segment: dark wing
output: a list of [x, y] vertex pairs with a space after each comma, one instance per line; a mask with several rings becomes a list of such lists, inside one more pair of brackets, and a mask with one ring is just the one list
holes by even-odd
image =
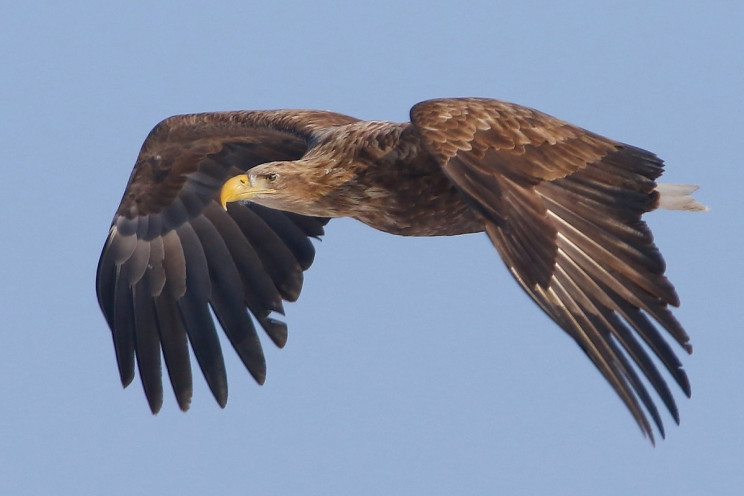
[[209, 306], [245, 365], [258, 384], [264, 382], [266, 367], [261, 345], [246, 306], [277, 346], [283, 346], [287, 338], [286, 324], [270, 317], [271, 312], [283, 313], [282, 300], [294, 301], [298, 296], [303, 282], [303, 272], [314, 260], [314, 248], [308, 238], [321, 236], [326, 219], [284, 213], [253, 205], [231, 204], [227, 212], [215, 201], [225, 180], [261, 162], [299, 159], [308, 149], [316, 131], [357, 120], [340, 114], [309, 111], [259, 111], [199, 114], [170, 117], [154, 128], [144, 143], [112, 225], [98, 264], [96, 287], [99, 304], [112, 331], [120, 377], [125, 387], [134, 379], [135, 359], [151, 410], [156, 413], [162, 405], [161, 352], [180, 408], [186, 411], [192, 398], [192, 381], [188, 341], [219, 405], [224, 406], [227, 399], [226, 373], [216, 330]]
[[652, 429], [641, 403], [664, 436], [661, 418], [636, 369], [640, 369], [678, 423], [678, 409], [666, 383], [646, 350], [652, 350], [689, 397], [691, 388], [681, 364], [656, 324], [664, 328], [690, 353], [687, 334], [669, 311], [668, 305], [678, 306], [678, 297], [664, 274], [665, 264], [641, 215], [655, 208], [658, 202], [654, 181], [662, 172], [662, 161], [649, 152], [609, 140], [529, 108], [493, 100], [463, 99], [426, 101], [412, 108], [411, 117], [427, 147], [474, 209], [483, 215], [488, 235], [514, 277], [543, 310], [574, 338], [623, 400], [643, 431], [653, 439]]

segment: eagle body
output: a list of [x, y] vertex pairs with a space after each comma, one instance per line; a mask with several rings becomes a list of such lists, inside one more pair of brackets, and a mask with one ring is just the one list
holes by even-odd
[[[412, 124], [372, 121], [360, 121], [334, 128], [323, 134], [302, 159], [291, 162], [267, 164], [254, 172], [274, 168], [281, 175], [291, 174], [294, 183], [290, 194], [281, 195], [281, 200], [274, 194], [264, 197], [254, 197], [249, 200], [269, 207], [304, 215], [326, 217], [351, 217], [383, 232], [408, 236], [429, 236], [454, 235], [484, 231], [484, 222], [446, 176], [433, 156], [427, 151], [419, 133]], [[335, 145], [342, 141], [348, 145], [341, 148]]]
[[362, 121], [346, 115], [316, 110], [282, 110], [219, 112], [173, 116], [159, 123], [144, 141], [99, 259], [96, 287], [99, 304], [111, 330], [122, 384], [129, 385], [138, 369], [152, 413], [161, 409], [163, 361], [180, 408], [187, 410], [193, 392], [190, 349], [219, 405], [227, 404], [227, 378], [213, 314], [246, 367], [259, 384], [265, 380], [266, 366], [256, 323], [277, 347], [286, 345], [287, 325], [274, 317], [284, 313], [283, 301], [296, 301], [316, 251], [310, 239], [320, 237], [330, 217], [351, 217], [387, 233], [410, 236], [437, 236], [485, 232], [518, 284], [583, 350], [625, 404], [644, 433], [653, 439], [652, 421], [663, 436], [662, 420], [646, 382], [678, 422], [677, 405], [655, 358], [687, 396], [690, 384], [670, 341], [691, 353], [689, 338], [668, 307], [680, 304], [675, 290], [664, 274], [665, 264], [641, 215], [662, 205], [689, 210], [704, 209], [689, 196], [695, 187], [672, 184], [661, 199], [656, 183], [664, 164], [653, 153], [600, 136], [528, 107], [490, 99], [462, 98], [424, 101], [411, 108], [411, 122]]

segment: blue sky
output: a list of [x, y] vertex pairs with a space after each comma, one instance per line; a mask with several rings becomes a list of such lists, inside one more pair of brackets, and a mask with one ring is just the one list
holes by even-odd
[[[0, 491], [4, 494], [357, 494], [678, 494], [739, 494], [744, 484], [744, 396], [741, 193], [744, 176], [739, 150], [744, 119], [744, 4], [733, 2], [408, 2], [279, 2], [172, 2], [107, 5], [94, 2], [26, 2], [2, 7], [0, 18], [0, 144], [3, 148], [0, 265], [2, 308], [0, 359]], [[286, 306], [291, 338], [283, 351], [266, 345], [269, 373], [265, 386], [256, 387], [225, 342], [231, 393], [227, 409], [220, 410], [199, 378], [191, 411], [181, 414], [171, 395], [158, 417], [150, 414], [139, 383], [121, 391], [109, 332], [97, 307], [93, 285], [98, 255], [143, 138], [160, 119], [177, 113], [254, 108], [322, 108], [369, 119], [406, 120], [412, 103], [443, 95], [495, 97], [532, 106], [605, 135], [654, 151], [668, 162], [665, 181], [700, 183], [699, 199], [713, 208], [706, 214], [656, 212], [647, 217], [683, 303], [676, 314], [691, 334], [695, 352], [683, 360], [692, 382], [692, 400], [678, 393], [682, 426], [666, 415], [667, 439], [651, 449], [616, 396], [572, 341], [541, 313], [511, 279], [484, 235], [439, 239], [407, 239], [384, 235], [347, 219], [330, 223], [298, 303]]]

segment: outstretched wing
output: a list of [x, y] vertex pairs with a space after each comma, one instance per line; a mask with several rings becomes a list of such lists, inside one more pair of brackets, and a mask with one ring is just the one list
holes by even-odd
[[636, 369], [640, 369], [678, 423], [677, 407], [665, 381], [646, 350], [652, 350], [689, 397], [690, 385], [680, 362], [656, 325], [666, 329], [678, 343], [691, 353], [688, 336], [669, 310], [668, 305], [678, 306], [678, 297], [664, 274], [665, 264], [641, 215], [657, 207], [658, 201], [654, 180], [662, 173], [662, 161], [647, 151], [609, 140], [529, 108], [487, 99], [448, 99], [423, 102], [413, 108], [410, 116], [429, 150], [474, 209], [483, 215], [488, 235], [514, 277], [543, 310], [574, 338], [623, 400], [643, 431], [653, 439], [653, 433], [641, 403], [664, 436], [661, 418]]
[[314, 247], [308, 238], [321, 236], [327, 220], [271, 210], [261, 206], [231, 204], [226, 212], [216, 201], [221, 186], [228, 178], [266, 161], [298, 159], [306, 152], [317, 130], [357, 120], [350, 117], [325, 112], [305, 111], [260, 111], [199, 114], [170, 117], [154, 128], [143, 145], [122, 200], [115, 215], [99, 261], [96, 285], [99, 304], [112, 332], [121, 381], [125, 387], [134, 379], [135, 359], [151, 410], [156, 413], [162, 405], [161, 352], [180, 408], [186, 410], [191, 402], [192, 386], [188, 341], [217, 402], [223, 407], [227, 400], [227, 381], [219, 340], [209, 306], [245, 365], [258, 383], [264, 383], [266, 367], [260, 342], [247, 308], [277, 346], [284, 346], [287, 336], [286, 324], [270, 317], [271, 312], [283, 313], [282, 300], [294, 301], [299, 295], [305, 271], [314, 259]]

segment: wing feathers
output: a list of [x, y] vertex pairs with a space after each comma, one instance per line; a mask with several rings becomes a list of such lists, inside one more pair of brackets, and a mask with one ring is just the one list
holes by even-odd
[[190, 407], [193, 390], [190, 357], [189, 358], [187, 333], [180, 313], [176, 303], [177, 299], [167, 284], [161, 293], [154, 301], [156, 310], [159, 334], [163, 356], [168, 371], [170, 382], [180, 409], [184, 411]]
[[[256, 209], [254, 204], [249, 207], [235, 206], [229, 206], [228, 211], [247, 239], [253, 240], [252, 245], [259, 257], [266, 272], [271, 278], [274, 285], [284, 300], [293, 301], [298, 297], [303, 281], [302, 270], [295, 256], [279, 235], [259, 214], [265, 212], [260, 209]], [[272, 309], [282, 312], [281, 307]]]
[[147, 278], [142, 278], [132, 289], [133, 295], [135, 330], [135, 342], [136, 356], [138, 369], [145, 394], [152, 412], [158, 412], [162, 406], [163, 396], [159, 333], [157, 325], [156, 312]]
[[117, 277], [113, 297], [113, 307], [112, 318], [113, 324], [112, 331], [118, 367], [122, 385], [126, 386], [131, 383], [134, 377], [135, 348], [134, 339], [135, 330], [133, 313], [134, 309], [131, 290], [128, 280], [123, 277]]
[[165, 283], [161, 291], [155, 299], [161, 345], [171, 384], [179, 406], [183, 411], [189, 408], [193, 391], [187, 333], [176, 302], [186, 293], [186, 263], [180, 237], [175, 231], [170, 231], [162, 237], [164, 251], [163, 268], [165, 275]]
[[167, 278], [164, 266], [165, 250], [163, 240], [160, 236], [150, 240], [149, 258], [146, 273], [147, 283], [149, 290], [151, 296], [158, 296], [162, 291], [166, 283]]
[[245, 298], [243, 292], [243, 285], [234, 262], [226, 245], [219, 233], [212, 223], [203, 216], [199, 216], [192, 223], [195, 231], [201, 242], [208, 265], [212, 290], [209, 301], [223, 329], [248, 370], [260, 385], [265, 381], [266, 366], [260, 342], [254, 327], [245, 309]]
[[318, 129], [353, 122], [354, 118], [325, 112], [260, 111], [189, 115], [170, 118], [156, 126], [145, 141], [109, 233], [99, 261], [96, 288], [100, 306], [111, 329], [122, 383], [126, 386], [133, 380], [136, 362], [151, 410], [156, 413], [162, 405], [161, 353], [180, 409], [186, 410], [190, 405], [193, 387], [188, 342], [215, 398], [223, 407], [227, 399], [227, 379], [219, 340], [210, 311], [210, 306], [245, 365], [259, 384], [265, 380], [265, 365], [261, 345], [246, 306], [276, 344], [283, 347], [287, 339], [287, 325], [270, 317], [272, 312], [283, 313], [282, 299], [296, 300], [302, 287], [303, 271], [311, 265], [315, 251], [308, 237], [320, 237], [327, 220], [269, 211], [256, 212], [245, 206], [232, 206], [229, 213], [222, 210], [214, 200], [226, 178], [267, 161], [298, 159], [306, 152]]
[[[251, 204], [250, 208], [260, 216], [263, 220], [281, 239], [284, 244], [289, 248], [297, 262], [301, 270], [297, 274], [301, 277], [303, 271], [310, 267], [314, 259], [315, 254], [315, 250], [312, 244], [303, 230], [296, 225], [284, 212], [280, 212], [257, 204]], [[301, 287], [302, 281], [300, 280], [299, 285], [296, 289], [298, 294]]]
[[[564, 251], [560, 250], [560, 259], [558, 264], [562, 277], [573, 282], [576, 291], [581, 293], [584, 303], [582, 307], [593, 314], [602, 316], [605, 329], [614, 335], [641, 369], [654, 387], [678, 423], [678, 418], [676, 406], [673, 398], [663, 378], [645, 351], [639, 344], [627, 327], [613, 312], [616, 312], [632, 325], [639, 334], [649, 336], [648, 341], [653, 342], [661, 338], [657, 331], [640, 312], [631, 313], [627, 311], [630, 306], [626, 304], [622, 307], [618, 305], [618, 301], [606, 297], [609, 292], [608, 288], [603, 288], [569, 257]], [[651, 346], [671, 372], [682, 387], [684, 375], [680, 376], [681, 369], [678, 361], [669, 348], [661, 349], [657, 346]]]
[[212, 290], [207, 259], [202, 246], [191, 224], [184, 224], [178, 228], [177, 232], [182, 244], [186, 266], [186, 291], [177, 303], [190, 341], [197, 361], [214, 396], [220, 406], [224, 407], [227, 400], [227, 383], [225, 367], [218, 337], [208, 307], [208, 303]]
[[674, 288], [664, 276], [665, 264], [641, 215], [658, 205], [655, 180], [662, 172], [663, 162], [649, 152], [609, 140], [531, 109], [492, 100], [460, 99], [425, 102], [413, 107], [411, 115], [425, 145], [470, 204], [484, 216], [487, 233], [521, 287], [583, 348], [629, 409], [643, 432], [654, 439], [647, 413], [664, 436], [662, 421], [652, 400], [632, 363], [648, 380], [676, 422], [679, 418], [674, 398], [648, 351], [653, 352], [688, 396], [689, 382], [680, 362], [655, 324], [665, 329], [689, 352], [688, 336], [667, 308], [680, 304]]
[[[257, 317], [263, 317], [274, 311], [283, 313], [282, 299], [278, 291], [260, 258], [244, 233], [235, 221], [233, 216], [226, 215], [218, 205], [212, 204], [210, 208], [205, 209], [204, 214], [219, 232], [220, 236], [225, 242], [243, 282], [243, 290], [246, 304]], [[235, 210], [245, 210], [244, 206], [236, 205], [230, 207], [232, 213], [236, 214]]]
[[556, 278], [552, 282], [550, 292], [554, 293], [559, 307], [564, 307], [569, 315], [569, 326], [578, 332], [578, 342], [591, 344], [587, 349], [592, 350], [588, 354], [611, 385], [620, 396], [634, 415], [642, 431], [647, 432], [653, 440], [653, 434], [636, 398], [636, 393], [646, 407], [650, 405], [649, 412], [663, 434], [663, 427], [657, 411], [646, 390], [635, 374], [625, 358], [618, 350], [609, 333], [609, 327], [606, 321], [575, 283], [558, 269]]
[[285, 216], [291, 220], [306, 236], [318, 239], [325, 233], [323, 227], [328, 223], [329, 219], [325, 218], [309, 217], [289, 212], [284, 212]]

